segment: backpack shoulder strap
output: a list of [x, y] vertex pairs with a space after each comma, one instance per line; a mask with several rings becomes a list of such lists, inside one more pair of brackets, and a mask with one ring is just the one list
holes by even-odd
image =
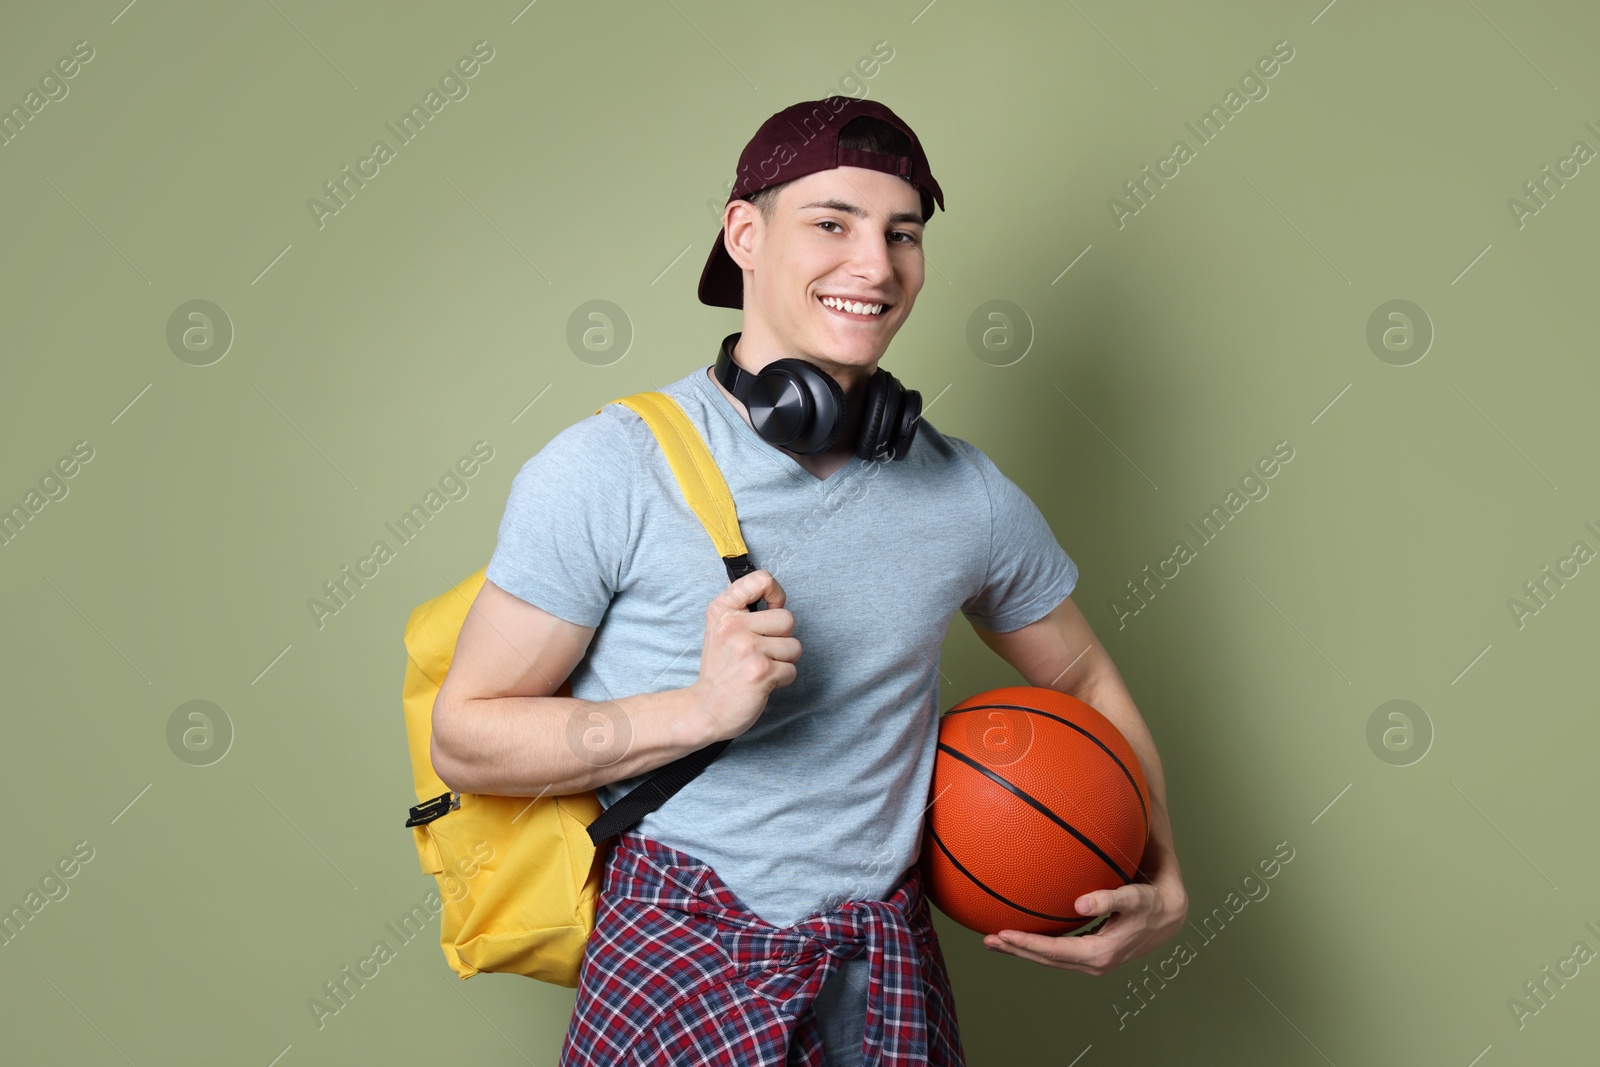
[[622, 403], [640, 415], [655, 435], [677, 479], [685, 500], [701, 520], [728, 569], [731, 582], [755, 569], [749, 561], [748, 552], [739, 527], [735, 504], [725, 480], [696, 428], [681, 407], [672, 397], [658, 391], [646, 391], [607, 402]]
[[[697, 429], [677, 402], [665, 393], [649, 391], [611, 401], [624, 404], [639, 414], [654, 433], [669, 462], [687, 502], [702, 521], [726, 567], [731, 582], [756, 569], [751, 562], [739, 528], [735, 506], [727, 484]], [[588, 825], [588, 834], [596, 846], [628, 830], [695, 778], [724, 751], [732, 739], [723, 739], [685, 755], [657, 769], [651, 776], [612, 804]]]

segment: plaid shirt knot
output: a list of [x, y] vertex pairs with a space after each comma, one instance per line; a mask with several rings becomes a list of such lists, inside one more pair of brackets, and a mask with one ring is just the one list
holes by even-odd
[[715, 1064], [719, 1067], [825, 1067], [825, 1052], [816, 1016], [807, 1009], [841, 960], [867, 955], [870, 975], [861, 1062], [867, 1067], [964, 1067], [953, 998], [917, 867], [913, 866], [887, 900], [855, 899], [786, 927], [775, 927], [750, 911], [707, 864], [631, 830], [618, 838], [608, 857], [595, 929], [580, 970], [578, 998], [560, 1061], [563, 1066]]
[[717, 921], [717, 936], [750, 987], [788, 1014], [800, 1019], [840, 960], [867, 954], [871, 964], [864, 1041], [869, 1050], [864, 1067], [909, 1067], [928, 1063], [926, 1027], [921, 982], [921, 952], [906, 913], [921, 896], [915, 874], [902, 883], [888, 901], [852, 899], [829, 913], [814, 915], [788, 927], [777, 928], [714, 903], [704, 911]]

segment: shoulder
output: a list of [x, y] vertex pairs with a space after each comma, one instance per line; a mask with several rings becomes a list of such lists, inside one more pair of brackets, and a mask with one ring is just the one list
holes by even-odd
[[608, 436], [612, 448], [624, 443], [646, 464], [652, 456], [662, 456], [662, 448], [655, 429], [638, 410], [623, 401], [647, 392], [666, 397], [698, 434], [701, 442], [711, 446], [716, 417], [694, 379], [696, 374], [703, 374], [704, 367], [672, 381], [607, 401], [596, 414], [582, 421], [591, 424], [585, 431], [592, 436]]
[[634, 461], [633, 423], [640, 423], [636, 414], [622, 404], [608, 403], [598, 411], [571, 423], [557, 432], [539, 449], [523, 463], [519, 477], [536, 473], [542, 478], [568, 477], [573, 479], [610, 481], [616, 477], [631, 478]]
[[912, 454], [923, 453], [926, 462], [947, 466], [967, 474], [982, 474], [984, 465], [992, 466], [979, 448], [965, 439], [940, 431], [924, 417], [919, 422], [916, 439], [913, 443]]
[[954, 457], [953, 462], [959, 463], [964, 469], [980, 477], [986, 486], [992, 490], [1003, 484], [1014, 484], [987, 453], [977, 445], [965, 439], [949, 435], [941, 435], [942, 439], [947, 442]]
[[703, 373], [704, 367], [651, 390], [643, 390], [612, 397], [589, 409], [591, 413], [559, 430], [527, 463], [558, 464], [583, 469], [598, 466], [616, 466], [624, 460], [631, 465], [635, 454], [645, 454], [654, 444], [653, 432], [640, 413], [621, 401], [642, 392], [659, 392], [676, 401], [691, 421], [704, 433], [701, 397], [696, 391], [692, 373]]
[[990, 456], [975, 444], [957, 437], [942, 435], [955, 456], [951, 463], [958, 465], [974, 486], [981, 486], [976, 491], [987, 497], [992, 519], [996, 521], [1013, 521], [1019, 514], [1036, 507], [1029, 493], [998, 466]]

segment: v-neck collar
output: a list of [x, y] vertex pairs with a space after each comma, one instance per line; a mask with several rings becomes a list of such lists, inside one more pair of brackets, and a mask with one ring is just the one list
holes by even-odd
[[692, 376], [711, 407], [720, 412], [737, 434], [757, 452], [767, 457], [770, 462], [793, 481], [805, 484], [820, 495], [826, 495], [845, 482], [867, 462], [852, 452], [842, 466], [826, 478], [818, 478], [781, 449], [762, 438], [731, 404], [711, 378], [713, 363], [703, 366]]

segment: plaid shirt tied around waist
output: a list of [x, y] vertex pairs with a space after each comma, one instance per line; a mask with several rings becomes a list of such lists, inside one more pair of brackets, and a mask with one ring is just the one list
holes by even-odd
[[888, 900], [857, 899], [781, 928], [753, 914], [706, 863], [631, 830], [616, 838], [607, 859], [595, 926], [581, 965], [576, 1003], [559, 1061], [562, 1067], [714, 1065], [718, 1067], [825, 1067], [825, 1051], [811, 1002], [842, 959], [868, 955], [870, 978], [861, 1063], [868, 1067], [965, 1067], [949, 980], [915, 864]]

